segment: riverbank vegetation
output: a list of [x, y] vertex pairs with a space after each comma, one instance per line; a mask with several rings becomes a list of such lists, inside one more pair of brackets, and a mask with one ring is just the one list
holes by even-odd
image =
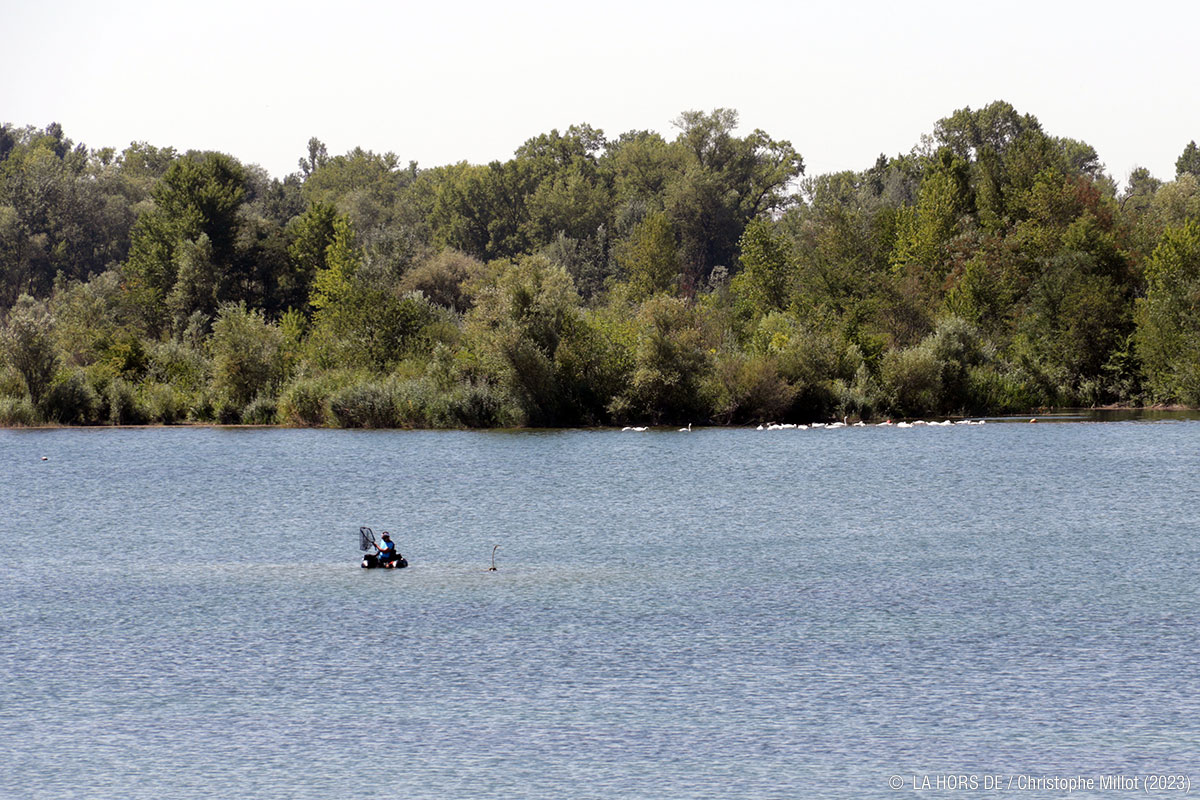
[[1200, 150], [1187, 143], [1174, 175], [1161, 179], [1138, 168], [1119, 189], [1089, 145], [1045, 131], [1035, 117], [1000, 102], [946, 116], [907, 155], [882, 156], [862, 170], [807, 177], [795, 147], [760, 130], [738, 136], [735, 111], [685, 112], [671, 136], [634, 130], [612, 138], [585, 124], [532, 137], [508, 161], [426, 168], [359, 148], [336, 156], [312, 138], [296, 172], [280, 180], [223, 152], [185, 152], [138, 142], [121, 151], [75, 144], [60, 127], [0, 127], [0, 421], [2, 425], [215, 422], [358, 427], [569, 426], [631, 423], [805, 421], [827, 418], [1002, 413], [1052, 406], [1175, 403], [1200, 406]]

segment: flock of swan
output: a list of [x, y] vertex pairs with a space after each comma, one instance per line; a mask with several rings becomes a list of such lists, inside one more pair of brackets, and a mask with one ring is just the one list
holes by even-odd
[[[845, 427], [865, 427], [869, 425], [861, 420], [849, 425], [846, 421], [829, 423], [793, 424], [786, 424], [768, 423], [764, 425], [759, 425], [755, 430], [779, 430], [792, 429], [805, 430], [810, 428], [817, 429], [833, 429]], [[985, 420], [964, 420], [955, 421], [945, 420], [940, 422], [922, 420], [893, 422], [888, 420], [873, 425], [877, 427], [886, 427], [909, 428], [923, 426], [939, 427], [957, 425], [985, 425]]]
[[[834, 429], [846, 427], [868, 427], [869, 425], [861, 420], [851, 424], [845, 418], [840, 422], [825, 423], [817, 422], [808, 424], [776, 423], [759, 424], [755, 430], [759, 431], [825, 429]], [[955, 421], [948, 420], [940, 421], [926, 421], [922, 420], [893, 422], [889, 420], [871, 424], [877, 427], [909, 428], [923, 426], [940, 427], [956, 425], [984, 425], [986, 420], [973, 420], [967, 419]], [[644, 432], [650, 430], [650, 426], [627, 426], [622, 428], [622, 432]], [[679, 428], [677, 432], [691, 432], [693, 424], [689, 423], [686, 427]]]
[[[623, 432], [631, 431], [634, 432], [644, 432], [651, 429], [647, 426], [627, 426], [622, 428]], [[692, 432], [692, 423], [688, 423], [687, 427], [679, 428], [678, 432]]]

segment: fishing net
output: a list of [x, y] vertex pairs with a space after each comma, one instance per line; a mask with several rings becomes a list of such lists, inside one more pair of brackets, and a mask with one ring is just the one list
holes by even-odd
[[375, 546], [375, 538], [372, 530], [368, 527], [362, 526], [364, 527], [360, 527], [360, 550], [365, 551], [371, 549]]

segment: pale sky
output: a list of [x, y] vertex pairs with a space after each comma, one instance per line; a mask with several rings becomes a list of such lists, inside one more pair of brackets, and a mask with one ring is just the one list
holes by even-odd
[[39, 126], [58, 121], [76, 142], [122, 149], [135, 139], [160, 146], [221, 150], [280, 177], [294, 171], [310, 136], [321, 138], [333, 155], [360, 146], [428, 166], [509, 158], [523, 140], [584, 121], [614, 136], [631, 129], [650, 129], [674, 139], [671, 121], [686, 109], [736, 108], [744, 134], [755, 128], [791, 142], [804, 157], [807, 175], [869, 167], [878, 155], [908, 152], [944, 115], [1001, 99], [1038, 118], [1049, 133], [1085, 140], [1096, 148], [1109, 173], [1120, 182], [1139, 164], [1166, 181], [1174, 177], [1174, 162], [1190, 140], [1200, 140], [1200, 2], [1167, 2], [835, 2], [610, 0], [585, 5], [534, 0], [373, 3], [355, 0], [333, 3], [212, 0], [206, 3], [0, 0], [0, 122]]

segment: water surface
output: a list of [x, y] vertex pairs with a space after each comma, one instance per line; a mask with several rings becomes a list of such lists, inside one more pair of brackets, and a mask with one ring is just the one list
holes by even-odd
[[[1167, 771], [1200, 777], [1200, 540], [1200, 422], [1139, 422], [779, 431], [370, 432], [200, 428], [0, 431], [0, 796], [20, 798], [796, 798], [893, 796], [888, 777], [943, 773], [1130, 774]], [[357, 527], [389, 529], [413, 566], [399, 573], [358, 569]], [[495, 543], [499, 571], [486, 572]]]

